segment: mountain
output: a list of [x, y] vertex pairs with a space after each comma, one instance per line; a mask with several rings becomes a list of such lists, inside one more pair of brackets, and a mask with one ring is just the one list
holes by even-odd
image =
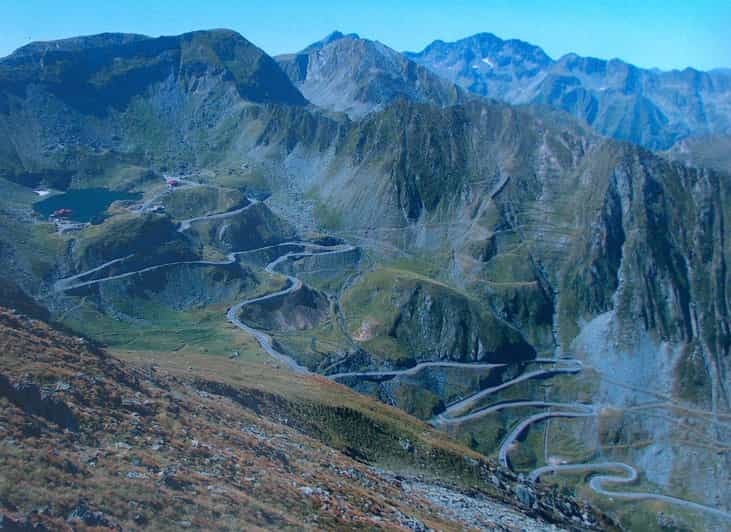
[[690, 68], [665, 72], [654, 69], [643, 69], [617, 59], [605, 60], [568, 54], [557, 60], [550, 59], [539, 47], [517, 40], [503, 40], [490, 33], [482, 33], [451, 43], [436, 40], [419, 53], [407, 52], [405, 56], [471, 92], [516, 104], [523, 103], [547, 104], [564, 110], [586, 121], [602, 134], [644, 145], [652, 149], [665, 149], [684, 137], [715, 133], [722, 134], [731, 131], [731, 109], [729, 97], [731, 93], [731, 75], [728, 70], [698, 71]]
[[[670, 161], [641, 147], [601, 136], [568, 114], [544, 105], [513, 105], [476, 96], [454, 106], [407, 96], [376, 104], [357, 119], [309, 104], [281, 68], [235, 33], [213, 31], [170, 37], [162, 48], [141, 37], [85, 38], [49, 67], [43, 56], [56, 45], [37, 45], [0, 64], [4, 79], [24, 80], [20, 91], [10, 82], [0, 87], [0, 184], [0, 273], [20, 307], [33, 309], [30, 298], [47, 309], [51, 320], [109, 346], [115, 356], [169, 365], [177, 375], [200, 371], [215, 381], [243, 375], [260, 390], [286, 396], [297, 389], [326, 410], [304, 408], [299, 394], [271, 422], [293, 420], [308, 434], [380, 469], [377, 448], [401, 450], [428, 468], [442, 462], [443, 455], [415, 445], [412, 437], [371, 429], [369, 423], [328, 428], [319, 422], [338, 417], [347, 385], [430, 423], [441, 432], [414, 425], [459, 447], [459, 464], [472, 464], [472, 451], [499, 460], [495, 470], [529, 480], [505, 495], [530, 507], [532, 491], [545, 482], [603, 506], [628, 529], [725, 530], [731, 505], [728, 489], [729, 388], [728, 245], [725, 234], [731, 200], [725, 173]], [[38, 206], [50, 198], [73, 211], [78, 201], [101, 203], [95, 224], [46, 218]], [[332, 37], [302, 56], [342, 45], [378, 48], [352, 37]], [[355, 418], [375, 416], [375, 426], [384, 426], [384, 406], [361, 397], [367, 406]], [[100, 75], [77, 77], [81, 64], [89, 72], [115, 72], [113, 85]], [[345, 56], [340, 67], [360, 72], [359, 56]], [[130, 197], [105, 204], [100, 188]], [[526, 62], [544, 62], [540, 52], [525, 49]], [[455, 480], [472, 483], [471, 473], [458, 469]], [[223, 49], [242, 55], [230, 64]], [[250, 53], [261, 68], [245, 68]], [[252, 87], [271, 87], [253, 98]], [[347, 98], [354, 109], [364, 101]], [[83, 102], [72, 96], [86, 90]]]
[[[114, 104], [121, 107], [153, 82], [174, 76], [188, 84], [195, 91], [195, 78], [205, 70], [229, 82], [244, 99], [257, 102], [276, 102], [302, 105], [307, 102], [287, 82], [272, 59], [237, 33], [226, 30], [213, 30], [188, 33], [178, 37], [149, 38], [141, 35], [109, 34], [75, 38], [47, 43], [32, 43], [19, 49], [2, 60], [1, 83], [16, 92], [27, 90], [30, 84], [40, 83], [66, 101], [77, 106], [95, 103], [95, 93], [114, 91]], [[70, 90], [72, 82], [78, 93], [72, 94]]]
[[[255, 104], [307, 105], [306, 101], [272, 59], [241, 36], [227, 29], [189, 33], [176, 37], [151, 38], [108, 34], [26, 46], [0, 61], [0, 105], [2, 129], [2, 171], [14, 179], [29, 183], [37, 179], [39, 171], [47, 169], [46, 180], [53, 174], [58, 186], [67, 186], [68, 172], [64, 165], [89, 157], [89, 153], [70, 153], [90, 147], [98, 158], [114, 157], [117, 152], [166, 153], [173, 159], [189, 159], [202, 156], [195, 145], [205, 136], [226, 135], [225, 126], [238, 107]], [[132, 147], [132, 139], [142, 140]], [[5, 136], [13, 130], [13, 139]]]
[[399, 98], [417, 102], [428, 102], [443, 106], [462, 102], [469, 98], [465, 92], [408, 59], [399, 53], [378, 42], [360, 38], [357, 34], [344, 35], [339, 32], [334, 32], [321, 41], [310, 46], [298, 53], [278, 56], [277, 61], [295, 85], [309, 101], [324, 109], [345, 112], [355, 119], [383, 107]]

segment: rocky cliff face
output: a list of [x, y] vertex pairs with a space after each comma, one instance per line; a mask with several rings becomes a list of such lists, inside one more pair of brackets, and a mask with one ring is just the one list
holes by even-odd
[[349, 318], [350, 335], [378, 361], [386, 367], [411, 367], [418, 363], [432, 361], [481, 362], [514, 362], [533, 358], [535, 353], [520, 334], [483, 309], [478, 302], [443, 285], [397, 271], [385, 270], [367, 274], [350, 288], [343, 298], [343, 311]]
[[513, 103], [543, 103], [563, 109], [584, 120], [603, 134], [641, 144], [654, 149], [670, 147], [674, 142], [687, 136], [714, 133], [728, 133], [731, 122], [731, 109], [728, 102], [731, 89], [731, 74], [724, 70], [702, 72], [688, 68], [682, 71], [645, 70], [617, 59], [608, 61], [569, 54], [557, 60], [550, 59], [540, 48], [518, 40], [504, 40], [485, 32], [450, 44], [437, 40], [418, 53], [405, 53], [406, 56], [443, 77], [475, 93]]

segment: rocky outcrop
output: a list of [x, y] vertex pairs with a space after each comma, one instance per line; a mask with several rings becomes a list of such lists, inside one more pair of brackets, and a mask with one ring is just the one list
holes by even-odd
[[[102, 276], [129, 271], [152, 265], [185, 260], [194, 260], [197, 256], [189, 241], [177, 230], [176, 226], [168, 216], [148, 214], [140, 216], [125, 215], [113, 218], [100, 225], [90, 227], [73, 249], [73, 261], [79, 271], [85, 271], [117, 259], [126, 259], [122, 262], [102, 271]], [[90, 276], [84, 280], [94, 278]]]
[[406, 367], [420, 362], [439, 360], [467, 362], [471, 361], [516, 362], [533, 358], [535, 351], [516, 330], [480, 308], [477, 302], [443, 285], [394, 270], [381, 270], [365, 276], [343, 296], [343, 311], [348, 318], [351, 336], [375, 357]]
[[265, 205], [260, 203], [252, 206], [239, 214], [221, 219], [203, 220], [192, 225], [190, 232], [200, 244], [214, 247], [227, 252], [248, 250], [275, 244], [295, 239], [296, 232], [292, 225], [275, 214]]
[[81, 287], [69, 291], [73, 295], [86, 297], [98, 306], [113, 314], [117, 312], [133, 319], [146, 319], [145, 305], [161, 306], [176, 310], [189, 310], [211, 305], [230, 303], [235, 301], [258, 285], [258, 281], [249, 268], [234, 262], [229, 264], [212, 265], [208, 264], [175, 264], [155, 269], [130, 276]]
[[274, 298], [243, 307], [240, 317], [244, 322], [256, 328], [268, 330], [285, 331], [307, 330], [318, 326], [328, 315], [329, 304], [324, 294], [305, 286], [286, 297]]
[[87, 502], [83, 499], [78, 502], [75, 508], [71, 511], [66, 520], [72, 524], [80, 522], [87, 526], [96, 528], [101, 527], [105, 529], [122, 531], [121, 527], [112, 522], [103, 512], [95, 511], [90, 509]]
[[78, 422], [72, 411], [63, 400], [51, 393], [43, 391], [39, 386], [30, 382], [14, 382], [4, 375], [0, 373], [0, 396], [5, 398], [31, 415], [42, 417], [54, 423], [63, 429], [78, 431]]
[[412, 353], [416, 361], [442, 360], [512, 362], [529, 359], [535, 356], [535, 352], [522, 338], [518, 333], [501, 324], [494, 317], [486, 317], [469, 300], [441, 292], [435, 293], [427, 288], [418, 285], [411, 291], [401, 295], [396, 316], [388, 332], [408, 353]]

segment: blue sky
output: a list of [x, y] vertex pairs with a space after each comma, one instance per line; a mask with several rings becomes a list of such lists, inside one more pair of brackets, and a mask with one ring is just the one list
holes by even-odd
[[398, 50], [419, 50], [434, 39], [453, 40], [483, 31], [491, 32], [503, 38], [519, 38], [541, 46], [554, 58], [569, 52], [605, 58], [618, 57], [643, 67], [680, 68], [691, 66], [701, 69], [731, 66], [731, 0], [585, 0], [581, 1], [555, 0], [371, 0], [367, 1], [245, 0], [212, 1], [196, 0], [0, 0], [0, 57], [31, 40], [45, 40], [110, 31], [143, 33], [148, 35], [175, 34], [196, 29], [223, 27], [234, 29], [271, 54], [296, 51], [336, 29], [378, 40]]

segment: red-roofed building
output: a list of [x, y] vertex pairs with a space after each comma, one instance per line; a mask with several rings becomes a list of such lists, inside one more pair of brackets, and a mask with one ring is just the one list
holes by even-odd
[[70, 209], [66, 208], [61, 208], [54, 211], [53, 216], [59, 218], [69, 218], [73, 213], [74, 212]]

